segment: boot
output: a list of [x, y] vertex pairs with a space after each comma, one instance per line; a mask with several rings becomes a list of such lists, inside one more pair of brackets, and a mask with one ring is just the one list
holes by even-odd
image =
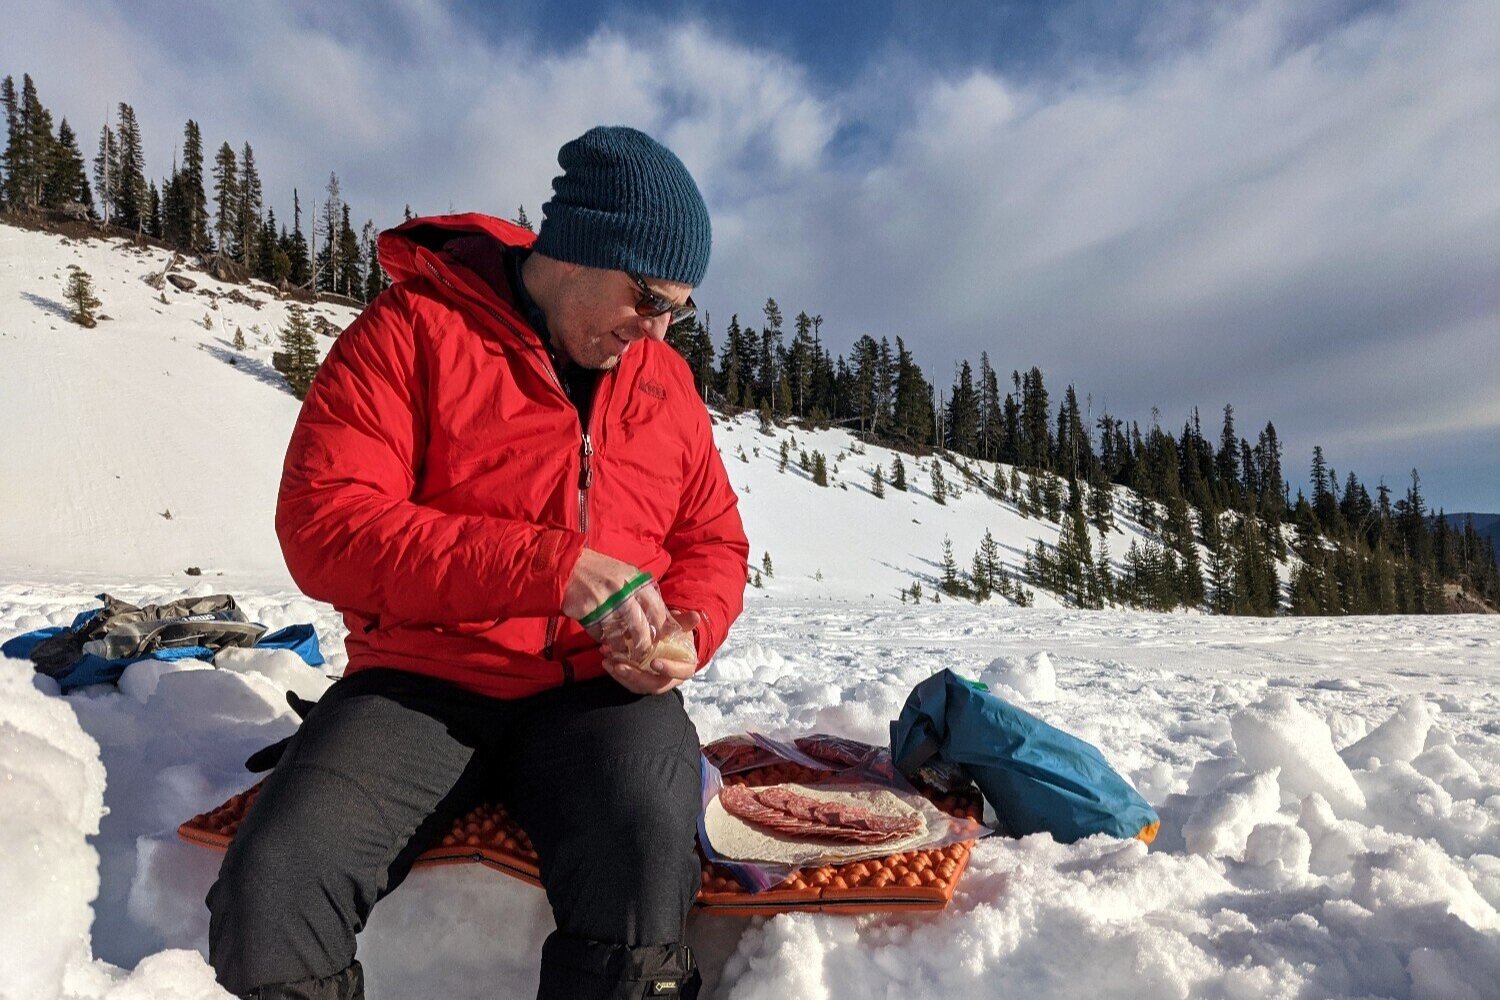
[[259, 987], [244, 995], [241, 1000], [365, 1000], [362, 969], [358, 961], [354, 961], [349, 967], [330, 977], [270, 985]]
[[538, 1000], [697, 1000], [702, 981], [690, 948], [684, 944], [628, 946], [585, 939], [555, 931], [543, 943]]

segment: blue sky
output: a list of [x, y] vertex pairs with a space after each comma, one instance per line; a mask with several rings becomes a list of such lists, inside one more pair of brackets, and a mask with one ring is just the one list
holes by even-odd
[[513, 3], [447, 2], [186, 4], [37, 1], [10, 18], [0, 41], [0, 73], [31, 72], [53, 113], [68, 116], [90, 146], [111, 103], [131, 101], [145, 128], [149, 173], [165, 175], [186, 117], [198, 119], [210, 144], [252, 142], [277, 216], [287, 214], [294, 184], [308, 197], [336, 170], [356, 216], [389, 225], [402, 209], [541, 213], [560, 144], [598, 121], [635, 124], [673, 146], [699, 179], [715, 219], [715, 255], [699, 299], [712, 313], [717, 336], [732, 312], [756, 323], [768, 294], [789, 314], [821, 313], [825, 338], [839, 350], [863, 333], [904, 338], [943, 387], [960, 359], [987, 351], [1000, 371], [1040, 364], [1057, 396], [1072, 381], [1095, 410], [1179, 429], [1195, 405], [1214, 432], [1227, 402], [1247, 438], [1274, 420], [1297, 486], [1318, 443], [1335, 469], [1401, 490], [1416, 465], [1431, 500], [1450, 509], [1500, 510], [1500, 94], [1492, 68], [1500, 43], [1500, 6], [1485, 0], [985, 3]]

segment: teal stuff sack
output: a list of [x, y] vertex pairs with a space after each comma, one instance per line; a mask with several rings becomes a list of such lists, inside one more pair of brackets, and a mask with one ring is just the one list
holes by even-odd
[[1050, 725], [945, 669], [916, 685], [897, 720], [891, 723], [891, 753], [897, 769], [910, 778], [927, 763], [953, 764], [975, 782], [998, 818], [1000, 832], [1017, 837], [1045, 831], [1064, 844], [1098, 833], [1150, 843], [1159, 828], [1158, 815], [1130, 784], [1112, 769], [1095, 747]]

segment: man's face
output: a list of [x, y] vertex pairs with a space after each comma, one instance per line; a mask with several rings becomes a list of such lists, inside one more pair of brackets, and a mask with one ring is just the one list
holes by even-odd
[[[663, 340], [671, 321], [670, 313], [647, 318], [636, 314], [636, 304], [641, 298], [640, 290], [629, 275], [621, 271], [596, 269], [579, 265], [568, 265], [569, 270], [564, 293], [555, 315], [548, 315], [547, 320], [555, 346], [574, 363], [587, 368], [606, 370], [614, 367], [633, 342], [646, 338]], [[692, 290], [690, 286], [647, 277], [647, 283], [654, 293], [676, 304], [684, 303]]]

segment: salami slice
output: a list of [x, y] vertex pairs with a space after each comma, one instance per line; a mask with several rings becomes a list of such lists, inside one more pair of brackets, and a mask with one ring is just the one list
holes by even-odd
[[923, 823], [918, 815], [895, 816], [878, 813], [853, 803], [821, 800], [783, 787], [757, 789], [738, 784], [720, 790], [720, 801], [726, 811], [746, 821], [787, 836], [831, 839], [862, 843], [881, 843], [917, 832]]

